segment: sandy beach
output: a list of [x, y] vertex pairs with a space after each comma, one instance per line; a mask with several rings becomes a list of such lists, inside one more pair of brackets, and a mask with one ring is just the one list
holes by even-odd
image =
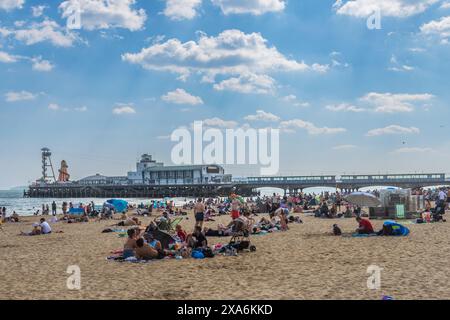
[[[320, 219], [301, 216], [304, 224], [290, 224], [290, 231], [251, 237], [258, 250], [253, 253], [243, 253], [236, 257], [220, 256], [210, 259], [159, 260], [144, 264], [124, 263], [105, 260], [112, 250], [122, 248], [124, 240], [115, 233], [100, 233], [114, 222], [109, 221], [69, 224], [60, 221], [52, 226], [54, 230], [64, 232], [43, 236], [27, 237], [18, 235], [21, 231], [28, 231], [36, 217], [23, 218], [24, 222], [5, 224], [0, 232], [0, 284], [0, 299], [370, 299], [379, 300], [385, 294], [397, 299], [450, 299], [450, 275], [448, 269], [450, 251], [445, 248], [450, 240], [450, 223], [439, 223], [422, 225], [406, 224], [412, 231], [409, 237], [378, 237], [364, 238], [336, 237], [331, 235], [331, 225], [337, 222], [344, 232], [352, 232], [356, 227], [355, 219]], [[66, 271], [69, 265], [79, 265], [81, 272], [81, 290], [68, 290], [66, 284], [68, 275]], [[381, 290], [368, 290], [367, 284], [369, 264], [382, 267]], [[194, 217], [190, 216], [181, 223], [188, 230], [192, 230]], [[218, 222], [228, 222], [229, 216], [222, 216], [214, 222], [207, 222], [207, 226], [215, 227]], [[226, 242], [229, 238], [209, 238], [211, 243]], [[377, 230], [382, 226], [383, 221], [372, 221]], [[151, 218], [144, 218], [143, 222], [148, 223]]]

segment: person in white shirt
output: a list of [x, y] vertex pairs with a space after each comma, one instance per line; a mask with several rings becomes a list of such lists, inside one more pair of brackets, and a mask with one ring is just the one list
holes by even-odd
[[445, 201], [447, 196], [445, 192], [444, 193], [443, 189], [441, 189], [438, 196], [439, 200], [440, 201], [444, 202]]
[[40, 225], [42, 232], [42, 234], [49, 234], [53, 231], [52, 230], [49, 224], [48, 225], [48, 221], [47, 223], [43, 217], [41, 220], [40, 218]]

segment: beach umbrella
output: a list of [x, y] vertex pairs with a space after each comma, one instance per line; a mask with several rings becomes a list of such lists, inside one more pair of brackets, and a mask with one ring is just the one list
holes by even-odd
[[377, 207], [381, 205], [381, 201], [374, 195], [370, 193], [360, 192], [355, 192], [345, 197], [345, 200], [355, 205], [362, 207]]
[[127, 211], [128, 206], [128, 202], [124, 200], [112, 199], [111, 200], [107, 200], [107, 204], [108, 203], [114, 206], [114, 210], [117, 212], [122, 213]]

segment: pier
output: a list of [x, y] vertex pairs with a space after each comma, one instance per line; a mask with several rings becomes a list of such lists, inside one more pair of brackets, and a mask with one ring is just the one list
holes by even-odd
[[76, 182], [35, 184], [30, 186], [24, 194], [25, 197], [38, 198], [153, 198], [176, 197], [214, 197], [218, 196], [225, 197], [235, 193], [245, 196], [256, 196], [260, 188], [278, 188], [283, 190], [285, 194], [297, 194], [307, 188], [318, 187], [324, 187], [335, 188], [347, 192], [357, 191], [361, 188], [375, 186], [388, 186], [415, 189], [439, 185], [450, 185], [450, 176], [442, 173], [433, 173], [429, 174], [398, 174], [376, 175], [346, 175], [336, 176], [332, 175], [316, 176], [285, 176], [263, 177], [250, 177], [227, 183], [172, 184], [161, 184], [157, 185], [145, 184], [121, 185], [110, 184], [98, 185], [84, 185]]

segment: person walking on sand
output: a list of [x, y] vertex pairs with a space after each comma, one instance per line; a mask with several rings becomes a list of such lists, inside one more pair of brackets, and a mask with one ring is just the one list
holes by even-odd
[[52, 204], [52, 215], [55, 216], [56, 216], [57, 212], [57, 206], [55, 201], [53, 201]]
[[234, 197], [231, 204], [231, 214], [232, 220], [234, 220], [240, 217], [240, 203], [236, 196]]
[[194, 206], [195, 219], [196, 223], [195, 222], [195, 227], [200, 227], [201, 230], [203, 227], [204, 218], [205, 206], [201, 198], [198, 198], [197, 202]]

